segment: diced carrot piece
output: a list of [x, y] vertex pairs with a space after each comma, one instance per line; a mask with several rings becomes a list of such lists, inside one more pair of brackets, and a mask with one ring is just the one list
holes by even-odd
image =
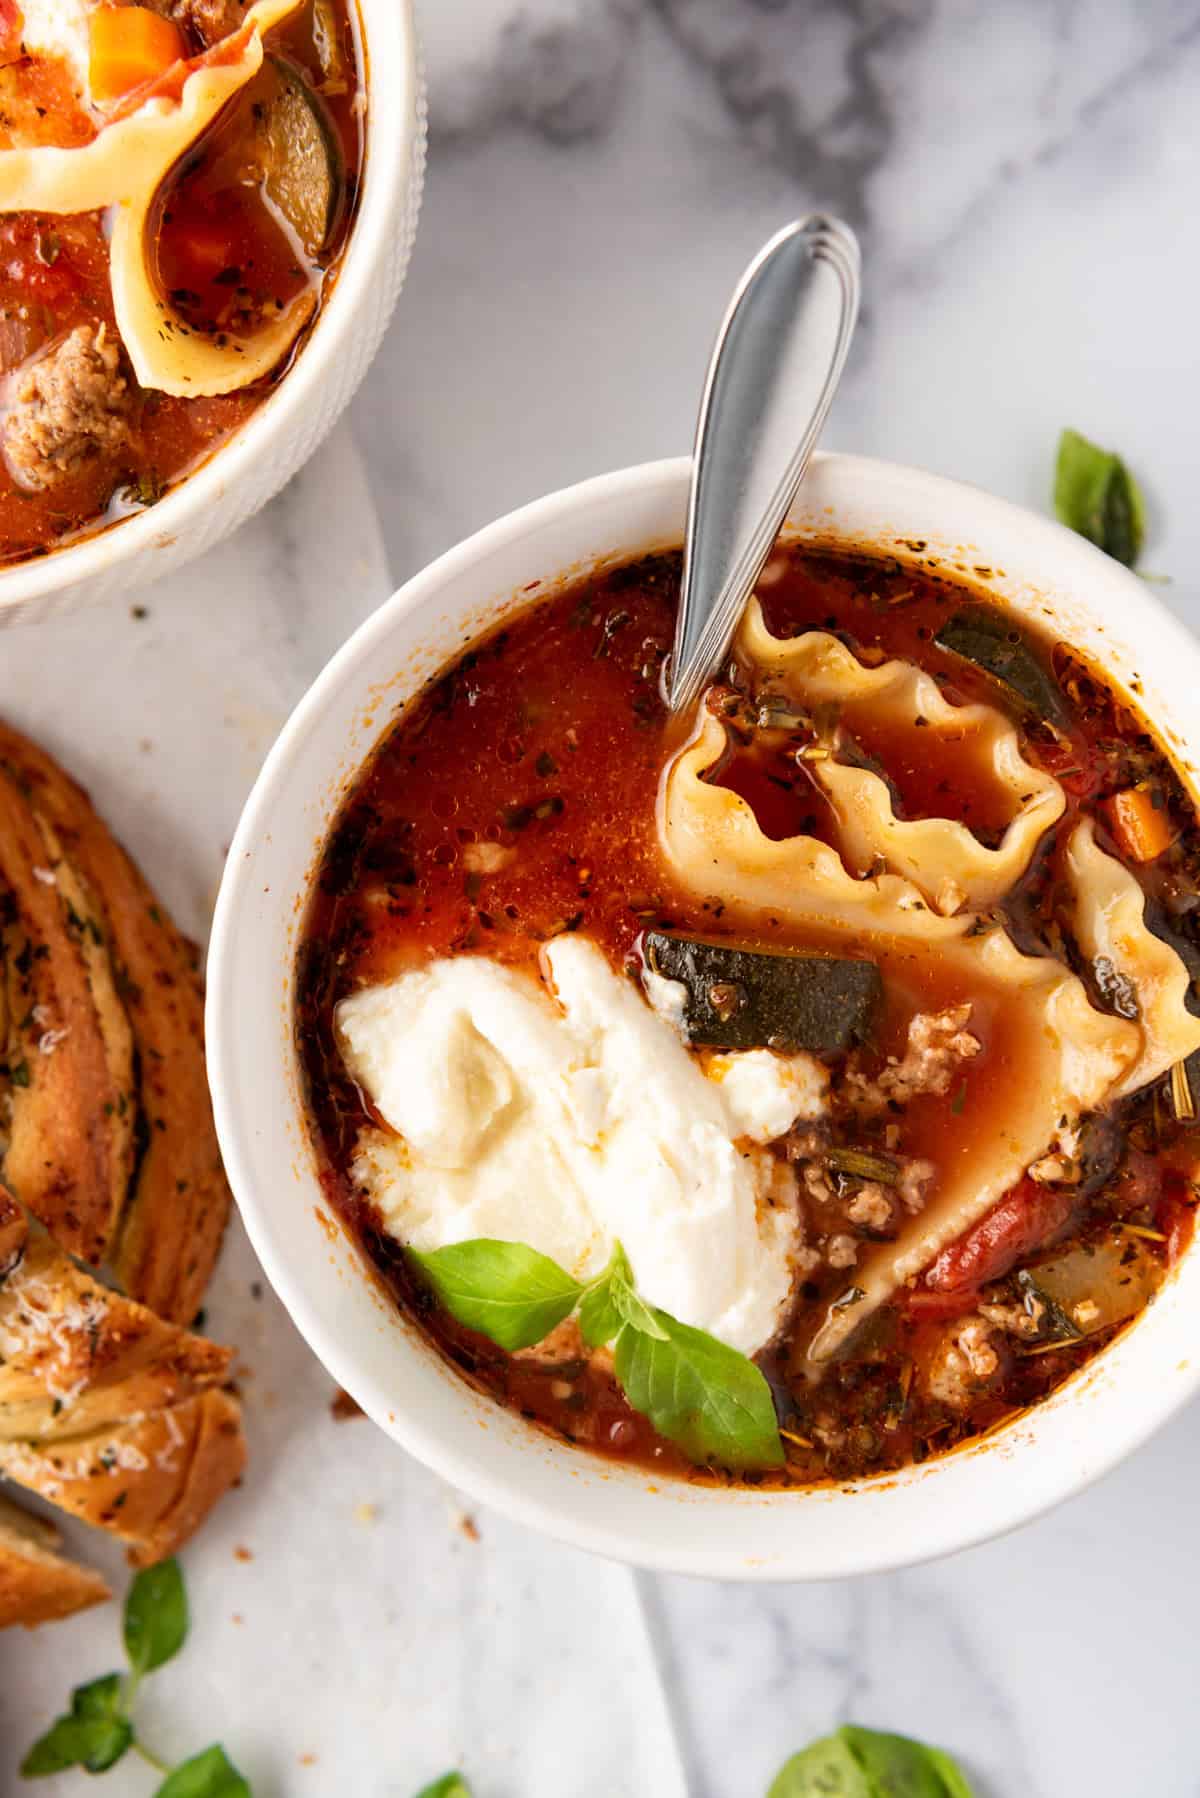
[[1144, 781], [1105, 800], [1102, 806], [1119, 847], [1134, 861], [1144, 863], [1156, 859], [1175, 841], [1178, 833], [1172, 823], [1165, 796], [1161, 788], [1151, 781]]
[[102, 102], [115, 100], [161, 76], [171, 65], [186, 55], [186, 45], [180, 28], [170, 20], [138, 4], [102, 7], [91, 14], [89, 83], [93, 100]]

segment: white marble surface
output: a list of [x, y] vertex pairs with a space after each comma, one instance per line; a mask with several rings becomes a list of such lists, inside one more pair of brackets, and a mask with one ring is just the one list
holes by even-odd
[[[201, 568], [148, 597], [149, 619], [94, 615], [0, 642], [0, 703], [68, 754], [189, 922], [201, 927], [239, 802], [281, 716], [337, 640], [397, 581], [476, 526], [524, 499], [603, 468], [687, 448], [702, 365], [726, 291], [747, 256], [777, 223], [814, 204], [842, 209], [863, 233], [867, 316], [829, 433], [835, 445], [928, 465], [1042, 507], [1058, 428], [1069, 422], [1122, 450], [1145, 480], [1153, 517], [1147, 565], [1174, 577], [1162, 597], [1199, 625], [1200, 526], [1191, 410], [1198, 388], [1200, 0], [441, 0], [424, 8], [433, 118], [428, 193], [408, 289], [350, 429], [369, 467], [377, 527], [344, 432], [272, 511]], [[363, 1423], [331, 1424], [326, 1383], [266, 1298], [251, 1299], [248, 1253], [234, 1243], [213, 1312], [244, 1343], [255, 1457], [250, 1481], [189, 1557], [200, 1622], [195, 1646], [152, 1696], [158, 1738], [182, 1749], [220, 1728], [268, 1794], [407, 1794], [444, 1760], [465, 1759], [482, 1798], [759, 1797], [785, 1753], [843, 1717], [923, 1733], [958, 1750], [984, 1798], [1200, 1797], [1200, 1745], [1193, 1722], [1192, 1489], [1200, 1471], [1200, 1412], [1193, 1408], [1101, 1486], [1016, 1536], [939, 1565], [841, 1585], [742, 1589], [626, 1576], [482, 1516], [478, 1545], [455, 1532], [446, 1495]], [[110, 1662], [116, 1624], [107, 1612], [0, 1648], [0, 1735], [6, 1760], [62, 1686]], [[106, 1789], [137, 1798], [151, 1783], [116, 1773]], [[378, 1504], [375, 1524], [355, 1522], [359, 1503]], [[655, 1685], [643, 1612], [664, 1679]]]

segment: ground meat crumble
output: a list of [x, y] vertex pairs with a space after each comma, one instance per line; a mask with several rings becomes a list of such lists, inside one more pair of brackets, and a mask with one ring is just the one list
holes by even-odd
[[977, 1316], [957, 1320], [946, 1329], [925, 1370], [925, 1381], [929, 1397], [957, 1412], [966, 1410], [981, 1391], [991, 1384], [1001, 1372], [1002, 1362], [997, 1331], [985, 1318]]
[[905, 1055], [898, 1061], [894, 1059], [872, 1080], [852, 1069], [846, 1075], [846, 1089], [852, 1103], [860, 1114], [870, 1116], [904, 1105], [919, 1094], [945, 1095], [960, 1063], [980, 1053], [981, 1042], [964, 1028], [970, 1018], [972, 1006], [968, 1003], [936, 1013], [917, 1013], [909, 1023]]
[[128, 439], [132, 397], [129, 382], [121, 370], [119, 343], [103, 326], [79, 325], [58, 346], [14, 375], [10, 407], [3, 426], [4, 449], [13, 475], [30, 491], [42, 491], [76, 472], [94, 456], [114, 453]]

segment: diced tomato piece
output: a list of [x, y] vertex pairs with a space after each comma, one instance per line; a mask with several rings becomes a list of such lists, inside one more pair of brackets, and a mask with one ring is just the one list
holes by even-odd
[[53, 309], [75, 299], [83, 289], [83, 280], [63, 249], [56, 219], [20, 213], [0, 223], [0, 267], [7, 278], [21, 287], [27, 297]]
[[909, 1292], [905, 1301], [905, 1308], [910, 1314], [932, 1321], [939, 1321], [955, 1317], [972, 1308], [978, 1295], [978, 1288], [974, 1286], [962, 1287], [952, 1291], [941, 1291], [919, 1286]]
[[1057, 1237], [1067, 1224], [1075, 1203], [1071, 1190], [1045, 1186], [1026, 1177], [975, 1225], [940, 1253], [925, 1275], [925, 1288], [948, 1294], [976, 1288], [1006, 1275], [1023, 1257]]
[[1034, 760], [1058, 779], [1065, 791], [1075, 798], [1087, 798], [1095, 792], [1099, 783], [1099, 772], [1093, 764], [1093, 753], [1083, 736], [1074, 735], [1049, 742], [1039, 741], [1034, 752]]

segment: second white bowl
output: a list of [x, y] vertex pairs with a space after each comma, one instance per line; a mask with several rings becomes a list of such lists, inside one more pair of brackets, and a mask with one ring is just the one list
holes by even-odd
[[378, 348], [402, 287], [416, 230], [425, 167], [425, 104], [412, 0], [350, 0], [358, 6], [366, 61], [367, 128], [361, 197], [334, 286], [292, 368], [236, 434], [152, 507], [93, 535], [41, 557], [0, 568], [0, 625], [39, 618], [158, 579], [225, 538], [270, 500], [313, 453], [352, 398]]

